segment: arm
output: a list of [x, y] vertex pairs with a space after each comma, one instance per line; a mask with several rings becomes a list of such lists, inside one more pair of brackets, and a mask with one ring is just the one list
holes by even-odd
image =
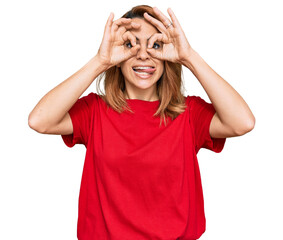
[[[134, 35], [127, 31], [134, 28], [136, 29], [140, 27], [140, 24], [135, 23], [130, 19], [121, 18], [113, 22], [114, 15], [112, 12], [108, 19], [105, 27], [103, 39], [99, 49], [97, 55], [93, 58], [79, 70], [63, 82], [47, 93], [38, 103], [29, 115], [28, 122], [29, 126], [38, 132], [48, 134], [54, 134], [67, 135], [73, 133], [73, 126], [68, 112], [74, 104], [83, 93], [91, 84], [99, 74], [127, 59], [135, 55], [140, 47], [136, 44]], [[124, 47], [124, 43], [129, 39], [135, 47], [129, 49]]]
[[68, 111], [83, 93], [91, 84], [98, 75], [105, 71], [105, 68], [103, 64], [101, 64], [97, 56], [95, 56], [86, 64], [79, 70], [67, 79], [46, 94], [37, 104], [29, 115], [28, 122], [29, 126], [33, 129], [40, 133], [57, 134], [71, 134], [73, 131], [71, 120]]
[[188, 58], [184, 61], [184, 65], [191, 70], [191, 71], [196, 77], [206, 92], [212, 103], [216, 111], [211, 123], [210, 128], [210, 135], [215, 138], [226, 137], [239, 136], [244, 134], [250, 131], [254, 128], [255, 122], [255, 118], [246, 102], [244, 100], [234, 88], [214, 71], [200, 56], [196, 51], [192, 50], [187, 54]]
[[[199, 81], [208, 95], [216, 111], [211, 122], [209, 131], [212, 138], [222, 138], [242, 135], [252, 130], [255, 123], [255, 118], [248, 106], [241, 96], [203, 60], [196, 51], [195, 52], [189, 43], [181, 26], [172, 9], [168, 8], [168, 12], [172, 20], [168, 19], [157, 7], [152, 8], [160, 20], [158, 20], [146, 14], [144, 16], [149, 22], [159, 29], [160, 33], [154, 34], [149, 41], [149, 47], [147, 50], [152, 56], [162, 60], [179, 63], [189, 68]], [[156, 40], [163, 42], [163, 46], [162, 51], [157, 51], [151, 47]]]

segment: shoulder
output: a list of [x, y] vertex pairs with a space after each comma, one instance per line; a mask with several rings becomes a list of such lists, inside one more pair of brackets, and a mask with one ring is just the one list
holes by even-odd
[[107, 105], [106, 97], [105, 95], [101, 95], [97, 93], [92, 92], [87, 95], [88, 99], [89, 97], [90, 106], [91, 104], [96, 111], [101, 111], [99, 110], [104, 109], [108, 108], [108, 103]]
[[200, 96], [192, 95], [188, 95], [186, 96], [185, 97], [185, 101], [188, 106], [189, 107], [190, 107], [196, 104], [204, 102], [204, 101]]
[[82, 97], [79, 99], [89, 104], [90, 105], [94, 104], [96, 102], [101, 101], [101, 96], [96, 93], [92, 92], [89, 93], [89, 94]]
[[72, 111], [79, 110], [79, 111], [86, 110], [88, 111], [94, 109], [92, 108], [96, 108], [95, 106], [99, 100], [99, 95], [97, 93], [91, 92], [86, 95], [80, 97], [73, 106], [72, 109]]

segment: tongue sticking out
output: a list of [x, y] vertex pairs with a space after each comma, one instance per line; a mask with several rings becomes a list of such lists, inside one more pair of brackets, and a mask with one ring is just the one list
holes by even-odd
[[134, 69], [134, 71], [139, 72], [150, 73], [151, 74], [155, 72], [155, 68], [149, 68], [145, 69]]

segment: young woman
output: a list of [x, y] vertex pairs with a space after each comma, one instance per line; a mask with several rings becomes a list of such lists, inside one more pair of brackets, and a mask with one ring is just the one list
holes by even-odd
[[[198, 239], [205, 230], [205, 219], [203, 197], [197, 155], [200, 148], [206, 148], [215, 152], [222, 152], [227, 137], [240, 136], [252, 130], [256, 121], [248, 106], [242, 98], [229, 84], [210, 68], [189, 43], [173, 11], [169, 8], [170, 21], [160, 10], [143, 5], [133, 8], [121, 18], [114, 21], [114, 13], [110, 14], [105, 27], [103, 39], [97, 54], [77, 72], [46, 94], [35, 107], [29, 116], [29, 126], [37, 132], [47, 134], [60, 134], [67, 146], [72, 147], [76, 144], [84, 144], [87, 148], [82, 178], [79, 201], [78, 228], [78, 240], [137, 240]], [[182, 65], [190, 69], [204, 88], [212, 103], [208, 103], [198, 96], [183, 96], [181, 73]], [[105, 94], [92, 93], [83, 97], [79, 98], [98, 76], [101, 81], [103, 75]]]

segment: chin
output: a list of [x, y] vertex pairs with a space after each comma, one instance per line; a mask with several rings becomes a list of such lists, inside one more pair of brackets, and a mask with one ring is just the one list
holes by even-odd
[[136, 87], [137, 88], [142, 89], [146, 90], [144, 89], [148, 89], [154, 86], [156, 83], [153, 83], [149, 81], [141, 80], [143, 81], [139, 81], [132, 83], [132, 82], [130, 83]]

